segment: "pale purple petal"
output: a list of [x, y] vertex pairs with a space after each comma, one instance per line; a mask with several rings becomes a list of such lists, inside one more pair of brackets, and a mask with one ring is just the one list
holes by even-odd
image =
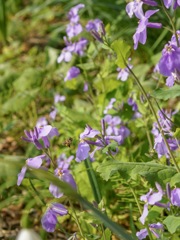
[[85, 142], [83, 142], [79, 144], [78, 147], [77, 151], [76, 152], [76, 160], [77, 162], [81, 162], [83, 160], [87, 159], [89, 155], [90, 148], [88, 144]]
[[148, 235], [148, 232], [146, 228], [145, 229], [141, 229], [140, 231], [136, 233], [136, 237], [137, 236], [139, 240], [145, 239]]
[[57, 222], [57, 218], [54, 212], [50, 209], [49, 208], [43, 216], [41, 220], [42, 225], [43, 229], [44, 229], [48, 232], [54, 232], [55, 230], [55, 229]]
[[27, 167], [25, 165], [21, 170], [21, 171], [18, 175], [17, 185], [19, 186], [23, 180], [26, 172], [27, 171]]
[[144, 207], [142, 215], [140, 218], [140, 222], [144, 225], [146, 217], [147, 217], [148, 213], [148, 204], [145, 204]]

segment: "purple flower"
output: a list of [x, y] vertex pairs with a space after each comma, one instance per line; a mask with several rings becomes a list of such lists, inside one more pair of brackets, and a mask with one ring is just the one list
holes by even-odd
[[58, 112], [56, 108], [54, 108], [50, 113], [49, 115], [52, 120], [55, 120], [57, 113]]
[[57, 104], [58, 102], [62, 102], [66, 100], [66, 97], [59, 94], [55, 94], [54, 99], [54, 103]]
[[161, 201], [162, 197], [163, 197], [164, 193], [161, 187], [158, 183], [156, 183], [156, 187], [158, 190], [158, 192], [154, 192], [151, 188], [150, 191], [146, 194], [141, 196], [140, 199], [140, 200], [145, 202], [146, 204], [144, 205], [144, 209], [141, 217], [140, 218], [140, 222], [144, 225], [146, 217], [147, 217], [148, 213], [148, 205], [156, 205], [154, 204], [160, 201]]
[[162, 75], [167, 76], [167, 77], [172, 76], [172, 73], [175, 73], [179, 71], [180, 67], [180, 48], [177, 47], [177, 46], [170, 43], [168, 44], [166, 44], [162, 52], [162, 56], [160, 60], [158, 66], [159, 64], [159, 70]]
[[163, 0], [165, 7], [168, 8], [172, 5], [173, 1], [174, 0]]
[[76, 152], [76, 161], [79, 162], [80, 162], [88, 158], [90, 149], [89, 143], [88, 145], [86, 142], [80, 142], [78, 146], [78, 148]]
[[71, 22], [76, 23], [79, 21], [79, 17], [78, 13], [80, 9], [84, 8], [86, 6], [83, 4], [79, 4], [71, 8], [69, 12], [68, 13], [68, 17]]
[[19, 186], [23, 180], [25, 176], [26, 170], [27, 172], [27, 167], [33, 168], [37, 169], [41, 167], [43, 160], [46, 159], [46, 155], [40, 155], [38, 156], [37, 156], [33, 158], [28, 158], [26, 161], [26, 165], [23, 167], [22, 167], [21, 171], [18, 175], [17, 185]]
[[138, 12], [139, 10], [142, 11], [142, 7], [143, 3], [147, 5], [153, 6], [157, 6], [157, 2], [153, 0], [146, 0], [138, 1], [140, 0], [135, 0], [131, 2], [126, 5], [126, 11], [130, 18], [132, 18], [133, 14], [135, 14], [137, 10]]
[[74, 47], [73, 43], [69, 42], [65, 36], [64, 39], [66, 47], [64, 48], [63, 49], [60, 55], [57, 60], [58, 63], [61, 63], [62, 61], [69, 62], [71, 61], [72, 55], [73, 50], [74, 52]]
[[119, 135], [119, 127], [115, 127], [121, 123], [121, 119], [117, 116], [113, 117], [111, 115], [107, 115], [104, 117], [104, 121], [108, 124], [108, 126], [106, 130], [107, 135], [113, 135], [111, 134], [115, 135]]
[[45, 117], [40, 117], [37, 122], [36, 125], [37, 128], [41, 128], [40, 127], [48, 125], [48, 123]]
[[175, 0], [174, 3], [173, 9], [175, 9], [180, 6], [180, 0]]
[[59, 132], [58, 132], [57, 128], [55, 128], [50, 125], [47, 125], [38, 129], [39, 139], [43, 139], [42, 140], [44, 144], [45, 148], [49, 148], [50, 146], [50, 144], [49, 139], [55, 136], [59, 136]]
[[80, 69], [74, 66], [72, 67], [71, 67], [67, 73], [66, 78], [65, 76], [64, 81], [70, 80], [77, 77], [80, 73]]
[[[71, 187], [75, 189], [77, 188], [76, 185], [75, 181], [73, 177], [70, 173], [68, 169], [69, 169], [70, 162], [72, 161], [73, 157], [74, 156], [71, 156], [68, 158], [67, 159], [65, 154], [62, 154], [57, 160], [58, 168], [56, 168], [54, 172], [55, 176], [59, 178], [60, 180], [65, 182], [71, 185]], [[51, 183], [49, 187], [49, 190], [54, 197], [59, 198], [63, 196], [63, 193], [60, 188], [55, 185]]]
[[86, 29], [88, 32], [92, 31], [99, 32], [99, 29], [100, 31], [102, 21], [100, 19], [97, 19], [93, 20], [88, 21], [87, 25], [86, 23]]
[[[159, 231], [162, 230], [163, 230], [163, 225], [160, 223], [156, 223], [158, 224], [149, 224], [149, 229], [153, 234], [156, 238], [160, 238], [160, 236]], [[146, 227], [145, 229], [143, 229], [136, 233], [136, 237], [137, 236], [139, 240], [141, 240], [146, 238], [147, 235], [148, 237], [148, 231]]]
[[170, 198], [172, 205], [180, 207], [180, 188], [176, 188], [172, 190], [171, 193], [171, 200]]
[[80, 134], [80, 139], [89, 138], [93, 138], [97, 135], [101, 133], [97, 130], [93, 129], [88, 125], [86, 125], [86, 127], [83, 133]]
[[88, 82], [85, 82], [84, 84], [83, 91], [86, 92], [87, 92], [89, 87]]
[[82, 56], [84, 54], [84, 50], [86, 47], [88, 43], [88, 40], [84, 38], [81, 38], [80, 40], [74, 43], [74, 47], [73, 52], [79, 55], [80, 56]]
[[138, 42], [145, 44], [147, 37], [147, 27], [154, 28], [161, 28], [162, 26], [162, 24], [160, 23], [153, 23], [149, 22], [149, 18], [154, 14], [160, 10], [149, 10], [144, 14], [142, 10], [142, 8], [138, 8], [138, 11], [135, 12], [136, 17], [140, 19], [138, 27], [136, 30], [136, 32], [133, 36], [134, 44], [134, 49], [136, 50], [138, 46]]
[[103, 38], [106, 34], [106, 33], [103, 22], [101, 20], [97, 19], [93, 20], [91, 20], [87, 23], [86, 28], [86, 29], [88, 32], [92, 32], [91, 33], [95, 39], [102, 43], [104, 42], [103, 39]]
[[141, 1], [135, 0], [131, 2], [126, 5], [126, 11], [130, 18], [132, 18], [133, 14], [137, 12], [135, 11], [138, 11], [139, 8], [141, 12], [142, 11], [142, 7], [143, 3]]
[[[170, 42], [171, 44], [177, 46], [177, 40], [175, 34], [173, 34], [173, 35]], [[180, 44], [180, 30], [177, 30], [176, 32], [179, 44]]]
[[76, 36], [82, 32], [83, 30], [82, 25], [80, 23], [76, 23], [70, 22], [67, 26], [66, 31], [67, 35], [69, 38], [70, 39]]
[[111, 98], [109, 103], [106, 107], [104, 111], [104, 114], [107, 114], [108, 110], [112, 109], [113, 107], [114, 102], [116, 102], [116, 99], [115, 98]]
[[47, 125], [46, 126], [38, 127], [40, 128], [35, 127], [34, 130], [29, 131], [25, 130], [24, 132], [26, 136], [27, 137], [22, 137], [23, 140], [28, 142], [32, 142], [36, 147], [38, 149], [42, 149], [43, 147], [39, 141], [41, 138], [42, 140], [45, 148], [49, 148], [50, 144], [49, 142], [49, 138], [52, 138], [54, 136], [58, 136], [59, 134], [57, 129], [52, 127], [53, 126]]
[[58, 221], [57, 218], [57, 216], [63, 216], [67, 214], [68, 212], [67, 210], [62, 204], [58, 203], [51, 203], [50, 208], [49, 206], [42, 218], [41, 221], [43, 229], [44, 229], [48, 232], [54, 232], [55, 230], [56, 225]]

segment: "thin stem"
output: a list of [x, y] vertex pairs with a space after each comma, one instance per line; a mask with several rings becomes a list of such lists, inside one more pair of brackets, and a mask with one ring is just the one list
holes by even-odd
[[162, 135], [163, 139], [168, 150], [170, 156], [174, 164], [177, 171], [178, 172], [180, 172], [180, 169], [171, 151], [168, 143], [165, 136], [160, 124], [157, 116], [155, 110], [151, 101], [147, 95], [146, 91], [144, 89], [139, 80], [132, 70], [129, 67], [127, 63], [126, 62], [126, 66], [131, 74], [132, 74], [136, 82], [143, 94], [149, 105], [151, 111], [155, 118], [158, 125], [159, 130]]
[[39, 193], [34, 186], [34, 185], [29, 177], [29, 182], [38, 199], [42, 202], [43, 205], [46, 205], [46, 203]]
[[[139, 201], [135, 192], [133, 188], [130, 186], [130, 189], [133, 195], [139, 210], [140, 214], [141, 215], [142, 215], [142, 211]], [[154, 240], [153, 239], [151, 232], [149, 228], [149, 226], [150, 225], [146, 224], [145, 225], [147, 229], [150, 240]]]
[[74, 217], [77, 225], [79, 229], [81, 237], [86, 240], [86, 239], [83, 234], [83, 232], [81, 228], [80, 223], [76, 214], [76, 212], [71, 201], [69, 201], [73, 214], [74, 212]]
[[171, 24], [173, 31], [174, 32], [177, 44], [178, 47], [180, 47], [179, 41], [178, 40], [178, 36], [176, 32], [176, 28], [171, 18], [171, 17], [168, 12], [164, 5], [164, 2], [163, 4], [162, 0], [161, 1], [162, 7], [165, 13]]
[[142, 215], [142, 211], [139, 201], [135, 192], [133, 188], [130, 186], [130, 189], [133, 195], [135, 200], [138, 207], [138, 209], [140, 213], [140, 215]]

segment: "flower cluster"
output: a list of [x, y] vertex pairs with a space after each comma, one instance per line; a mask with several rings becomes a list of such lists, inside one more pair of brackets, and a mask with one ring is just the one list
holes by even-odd
[[[156, 184], [157, 192], [152, 189], [146, 194], [140, 197], [140, 200], [145, 202], [144, 209], [141, 217], [140, 218], [140, 222], [144, 225], [149, 211], [148, 208], [149, 205], [154, 206], [156, 206], [167, 209], [169, 212], [171, 209], [171, 207], [180, 207], [180, 188], [176, 188], [172, 190], [171, 189], [169, 183], [167, 183], [166, 187], [166, 191], [163, 191], [161, 187], [157, 182]], [[163, 231], [163, 225], [160, 223], [156, 223], [158, 224], [149, 224], [149, 230], [153, 233], [156, 238], [160, 238], [159, 230]], [[148, 234], [148, 232], [147, 228], [140, 230], [136, 235], [140, 240], [143, 239], [145, 239]], [[175, 208], [174, 211], [176, 211]], [[163, 199], [163, 203], [162, 201]]]
[[[88, 40], [84, 38], [80, 38], [79, 40], [75, 42], [71, 42], [71, 39], [76, 36], [80, 34], [83, 30], [83, 28], [81, 24], [79, 22], [79, 17], [78, 13], [80, 9], [84, 8], [84, 4], [79, 4], [70, 9], [70, 10], [68, 14], [69, 21], [70, 21], [68, 25], [67, 24], [66, 32], [69, 39], [69, 41], [65, 36], [64, 39], [66, 47], [64, 48], [63, 49], [60, 55], [57, 60], [58, 63], [61, 63], [62, 61], [69, 62], [71, 61], [73, 53], [78, 55], [81, 56], [84, 54], [84, 51], [88, 43]], [[80, 69], [74, 66], [72, 67], [71, 67], [67, 73], [66, 78], [65, 76], [64, 81], [70, 80], [76, 77], [80, 74]]]
[[[54, 104], [56, 104], [60, 102], [64, 102], [66, 99], [66, 97], [59, 94], [55, 94], [54, 99]], [[50, 113], [49, 115], [52, 120], [55, 120], [57, 113], [57, 108], [55, 107], [53, 107], [53, 109]]]
[[[162, 130], [163, 130], [165, 134], [168, 138], [167, 137], [167, 142], [171, 151], [175, 151], [178, 147], [179, 141], [175, 139], [173, 139], [171, 130], [172, 126], [172, 122], [171, 119], [172, 113], [170, 112], [168, 113], [167, 111], [161, 110], [158, 113], [159, 117], [158, 119]], [[155, 143], [154, 148], [156, 151], [158, 155], [158, 158], [161, 158], [162, 156], [166, 156], [166, 158], [169, 158], [169, 152], [167, 147], [163, 138], [160, 130], [157, 123], [154, 123], [153, 126], [152, 132], [154, 136], [154, 139]]]
[[[55, 177], [69, 184], [76, 190], [76, 184], [74, 179], [69, 170], [70, 164], [74, 157], [70, 156], [68, 159], [65, 154], [61, 154], [57, 159], [56, 162], [52, 160], [50, 156], [47, 152], [46, 149], [50, 147], [49, 139], [55, 136], [59, 136], [58, 130], [49, 125], [45, 125], [40, 127], [35, 126], [34, 130], [28, 131], [24, 130], [26, 137], [21, 138], [26, 141], [31, 142], [35, 145], [38, 150], [44, 150], [44, 154], [31, 158], [27, 158], [25, 166], [22, 167], [21, 171], [18, 175], [17, 184], [19, 186], [23, 180], [25, 176], [27, 169], [38, 169], [40, 168], [46, 171], [50, 169], [52, 162], [55, 169], [54, 172]], [[67, 210], [62, 204], [56, 203], [52, 203], [42, 218], [41, 222], [44, 229], [48, 232], [53, 232], [57, 223], [57, 216], [62, 216], [67, 214]], [[55, 198], [59, 198], [63, 196], [63, 192], [55, 185], [51, 183], [49, 187], [49, 191]], [[64, 100], [64, 96], [55, 95], [55, 103]], [[42, 145], [41, 140], [43, 143]]]
[[157, 12], [160, 10], [156, 9], [158, 10], [149, 10], [144, 13], [142, 8], [143, 4], [146, 4], [151, 6], [155, 6], [157, 5], [156, 1], [150, 0], [144, 1], [134, 0], [134, 1], [127, 4], [126, 9], [127, 14], [131, 17], [134, 15], [139, 19], [139, 24], [136, 30], [136, 32], [133, 36], [134, 44], [134, 49], [136, 50], [138, 46], [138, 43], [145, 44], [147, 39], [147, 28], [161, 28], [163, 24], [159, 23], [155, 23], [149, 22], [149, 18]]
[[166, 81], [166, 85], [169, 87], [172, 87], [176, 81], [179, 82], [180, 80], [180, 47], [179, 49], [180, 41], [180, 32], [179, 29], [176, 33], [176, 37], [174, 34], [168, 44], [166, 44], [162, 52], [162, 55], [160, 60], [158, 64], [159, 72], [166, 77], [167, 77]]
[[[76, 154], [76, 162], [80, 162], [88, 158], [88, 157], [92, 160], [94, 159], [94, 155], [97, 150], [103, 149], [107, 149], [107, 154], [113, 154], [117, 153], [118, 149], [117, 146], [123, 144], [124, 140], [124, 139], [128, 137], [130, 133], [129, 129], [122, 125], [120, 126], [121, 121], [119, 117], [113, 117], [110, 115], [106, 115], [104, 119], [102, 119], [101, 123], [102, 129], [101, 134], [99, 130], [92, 129], [88, 124], [86, 127], [83, 133], [80, 134], [80, 141]], [[90, 154], [90, 146], [96, 146], [96, 147]], [[111, 142], [113, 141], [118, 145], [116, 146], [110, 147], [112, 146]], [[106, 129], [105, 123], [107, 123], [108, 127]], [[89, 140], [90, 137], [90, 139], [95, 138], [95, 140]], [[109, 145], [109, 150], [108, 148]]]

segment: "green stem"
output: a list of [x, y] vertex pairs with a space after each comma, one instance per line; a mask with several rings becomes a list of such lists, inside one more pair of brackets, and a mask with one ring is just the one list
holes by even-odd
[[98, 204], [99, 204], [102, 198], [99, 187], [95, 174], [95, 173], [92, 167], [92, 164], [89, 158], [88, 158], [84, 161], [85, 163], [85, 165], [88, 176], [90, 183], [93, 193], [95, 200]]
[[[140, 215], [142, 215], [142, 211], [139, 201], [135, 192], [134, 189], [130, 186], [131, 191], [133, 195], [137, 205], [140, 213]], [[151, 232], [149, 228], [149, 226], [150, 225], [146, 224], [145, 225], [147, 229], [150, 240], [154, 240], [153, 239]]]
[[81, 237], [86, 240], [86, 239], [83, 234], [83, 232], [80, 225], [78, 218], [76, 214], [76, 212], [71, 201], [69, 201], [72, 211], [74, 215], [75, 220], [80, 232]]
[[138, 207], [138, 209], [140, 213], [140, 215], [142, 215], [142, 211], [139, 201], [135, 192], [133, 188], [130, 186], [130, 189], [133, 195], [135, 200]]
[[149, 105], [151, 111], [155, 118], [158, 125], [159, 130], [162, 135], [163, 139], [168, 150], [170, 156], [174, 164], [177, 171], [178, 172], [180, 172], [180, 169], [175, 159], [175, 158], [172, 153], [169, 146], [163, 131], [160, 124], [157, 116], [155, 110], [151, 101], [147, 95], [146, 91], [144, 89], [139, 80], [132, 70], [129, 67], [127, 63], [126, 62], [126, 66], [131, 74], [132, 74], [136, 82], [143, 94], [145, 98]]
[[43, 205], [46, 205], [46, 203], [39, 193], [34, 186], [34, 185], [29, 177], [29, 182], [38, 199], [42, 202]]
[[173, 31], [174, 35], [175, 33], [176, 43], [177, 41], [177, 46], [180, 47], [179, 41], [178, 40], [178, 36], [176, 30], [176, 28], [171, 18], [171, 17], [168, 12], [164, 5], [164, 2], [163, 4], [162, 0], [161, 1], [162, 7], [167, 17], [171, 24]]

